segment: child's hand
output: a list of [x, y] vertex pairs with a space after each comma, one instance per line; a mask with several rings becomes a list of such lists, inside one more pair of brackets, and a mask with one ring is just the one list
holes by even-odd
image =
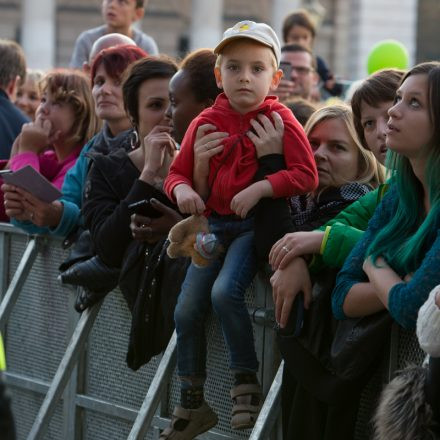
[[205, 205], [201, 197], [188, 185], [184, 184], [179, 184], [174, 189], [174, 195], [176, 199], [177, 204], [181, 213], [188, 214], [202, 214], [205, 209]]
[[251, 209], [257, 204], [261, 197], [261, 193], [256, 186], [252, 185], [251, 186], [241, 191], [233, 197], [230, 207], [236, 214], [242, 218], [245, 218]]

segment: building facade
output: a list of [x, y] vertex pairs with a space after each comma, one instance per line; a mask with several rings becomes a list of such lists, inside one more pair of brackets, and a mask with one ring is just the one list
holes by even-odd
[[[138, 26], [156, 39], [161, 52], [176, 56], [182, 56], [189, 50], [200, 47], [212, 47], [219, 39], [224, 29], [243, 19], [268, 22], [280, 33], [282, 18], [297, 7], [306, 7], [313, 11], [320, 21], [315, 51], [326, 60], [338, 77], [349, 79], [361, 78], [366, 75], [366, 60], [371, 47], [380, 40], [391, 38], [401, 41], [409, 51], [411, 64], [426, 59], [439, 59], [440, 49], [436, 39], [436, 28], [440, 15], [440, 0], [335, 0], [149, 0], [145, 16]], [[75, 40], [81, 31], [102, 24], [99, 0], [0, 0], [0, 38], [15, 39], [23, 45], [30, 67], [47, 68], [54, 66], [68, 66]]]

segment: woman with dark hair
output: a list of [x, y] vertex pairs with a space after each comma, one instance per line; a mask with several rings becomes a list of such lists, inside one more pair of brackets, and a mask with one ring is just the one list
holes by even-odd
[[170, 106], [168, 110], [172, 115], [173, 136], [177, 142], [181, 142], [188, 126], [193, 119], [204, 109], [211, 106], [220, 92], [212, 73], [213, 67], [215, 64], [216, 56], [211, 50], [205, 49], [199, 49], [189, 54], [182, 62], [179, 70], [170, 82]]
[[[63, 195], [60, 200], [50, 203], [46, 203], [31, 196], [27, 198], [32, 207], [34, 214], [34, 224], [21, 225], [28, 233], [50, 234], [63, 237], [67, 236], [83, 223], [80, 214], [83, 190], [89, 162], [86, 154], [96, 151], [106, 153], [113, 149], [121, 147], [129, 149], [131, 133], [130, 122], [125, 113], [122, 97], [121, 77], [127, 66], [133, 62], [146, 56], [145, 52], [135, 46], [118, 46], [102, 50], [94, 61], [91, 72], [92, 90], [96, 115], [104, 124], [102, 129], [95, 137], [85, 138], [87, 142], [73, 166], [66, 174], [61, 188]], [[9, 193], [5, 192], [5, 200], [9, 199]], [[9, 201], [5, 204], [9, 208]], [[13, 212], [7, 211], [11, 216]]]
[[[171, 79], [169, 85], [169, 105], [166, 113], [171, 122], [171, 134], [176, 142], [180, 143], [191, 121], [204, 109], [212, 105], [221, 91], [217, 86], [213, 72], [216, 56], [211, 49], [199, 49], [187, 55], [182, 62], [179, 70]], [[153, 219], [135, 213], [131, 226], [133, 237], [138, 240], [143, 241], [150, 239], [150, 233], [153, 238], [166, 236], [176, 218], [170, 218], [171, 222], [166, 225], [163, 221], [167, 218], [166, 214], [160, 219]], [[200, 131], [199, 141], [196, 145], [196, 159], [208, 154], [203, 147], [200, 152], [197, 147], [222, 138], [221, 134], [212, 133], [204, 137], [204, 131]], [[208, 130], [207, 126], [203, 127]]]

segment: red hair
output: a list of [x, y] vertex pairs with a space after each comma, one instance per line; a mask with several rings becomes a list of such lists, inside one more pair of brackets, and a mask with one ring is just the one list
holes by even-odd
[[121, 78], [122, 74], [131, 63], [147, 56], [147, 53], [139, 47], [131, 45], [121, 45], [104, 49], [98, 53], [93, 62], [90, 73], [92, 84], [94, 83], [94, 78], [99, 67], [102, 65], [109, 76], [115, 79]]

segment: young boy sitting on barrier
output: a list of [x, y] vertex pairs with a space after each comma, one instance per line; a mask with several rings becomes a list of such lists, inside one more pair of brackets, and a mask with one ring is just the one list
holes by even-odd
[[[225, 252], [222, 258], [213, 259], [207, 267], [190, 266], [182, 286], [175, 312], [175, 319], [177, 335], [178, 371], [181, 381], [181, 405], [175, 408], [171, 425], [161, 434], [160, 439], [191, 439], [215, 426], [218, 417], [204, 400], [203, 389], [206, 376], [206, 356], [205, 323], [211, 303], [220, 321], [230, 357], [230, 367], [235, 377], [234, 386], [231, 391], [233, 402], [231, 426], [236, 429], [245, 429], [254, 426], [262, 401], [262, 393], [257, 377], [258, 363], [253, 340], [253, 330], [244, 299], [245, 292], [257, 272], [256, 257], [253, 250], [253, 218], [252, 209], [262, 197], [286, 197], [311, 191], [317, 186], [317, 170], [309, 143], [302, 128], [288, 108], [278, 102], [278, 97], [268, 96], [269, 91], [276, 88], [282, 76], [279, 69], [280, 45], [275, 33], [267, 24], [244, 21], [225, 31], [223, 38], [215, 50], [218, 55], [215, 71], [218, 86], [224, 90], [212, 107], [205, 110], [192, 122], [183, 140], [180, 152], [173, 163], [165, 183], [165, 190], [170, 198], [176, 201], [182, 213], [204, 214], [208, 217], [210, 232], [215, 234]], [[254, 176], [258, 167], [257, 151], [252, 140], [259, 137], [250, 131], [259, 127], [257, 119], [261, 113], [271, 120], [282, 135], [286, 168], [254, 183]], [[200, 158], [200, 148], [195, 149], [195, 142], [203, 130], [215, 131], [219, 135], [214, 141], [205, 143], [203, 150], [214, 150], [212, 155], [204, 155], [205, 163]]]

